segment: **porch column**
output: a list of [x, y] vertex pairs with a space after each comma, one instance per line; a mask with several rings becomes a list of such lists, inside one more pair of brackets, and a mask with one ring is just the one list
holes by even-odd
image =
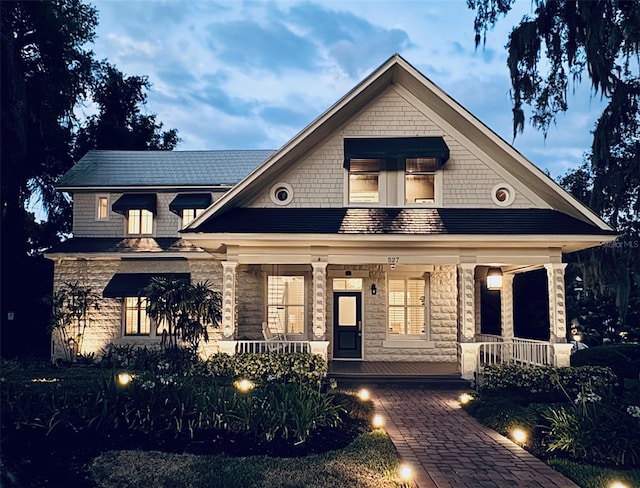
[[312, 325], [313, 331], [313, 340], [324, 340], [326, 332], [326, 300], [327, 278], [327, 262], [312, 262], [313, 274], [313, 321]]
[[475, 301], [475, 332], [478, 337], [482, 332], [481, 306], [481, 301], [482, 303], [481, 296], [482, 291], [481, 289], [483, 285], [481, 281], [474, 281]]
[[475, 314], [475, 282], [474, 277], [476, 264], [472, 263], [462, 263], [458, 265], [458, 270], [460, 278], [459, 283], [458, 299], [459, 305], [459, 342], [475, 342], [476, 327]]
[[505, 341], [514, 339], [513, 305], [513, 285], [514, 275], [510, 274], [504, 274], [502, 280], [502, 288], [500, 292], [501, 304], [501, 335]]
[[222, 296], [222, 329], [223, 341], [230, 341], [234, 340], [236, 311], [236, 270], [238, 263], [236, 262], [222, 261], [223, 271]]
[[550, 328], [550, 341], [552, 344], [559, 343], [566, 343], [566, 317], [565, 294], [564, 271], [566, 267], [566, 263], [553, 263], [549, 264], [545, 264], [548, 280], [549, 310]]

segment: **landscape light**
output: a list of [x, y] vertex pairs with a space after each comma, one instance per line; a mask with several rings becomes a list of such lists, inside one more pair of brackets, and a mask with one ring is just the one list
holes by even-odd
[[234, 385], [237, 390], [243, 393], [246, 393], [255, 387], [255, 384], [251, 381], [247, 379], [241, 379], [243, 380], [238, 380], [234, 382]]
[[608, 488], [631, 488], [627, 484], [621, 481], [617, 480], [615, 480], [608, 485]]
[[382, 428], [383, 427], [385, 422], [383, 417], [381, 415], [377, 414], [373, 416], [372, 422], [372, 426], [376, 429]]
[[126, 372], [123, 372], [118, 374], [117, 379], [118, 383], [122, 386], [126, 386], [127, 385], [131, 382], [133, 378], [130, 374]]
[[528, 433], [522, 428], [518, 427], [511, 430], [511, 437], [516, 444], [521, 444], [521, 445], [526, 443], [528, 438]]
[[405, 464], [401, 464], [399, 468], [399, 473], [400, 479], [404, 481], [408, 481], [412, 478], [413, 474], [413, 470], [412, 469], [409, 465]]
[[473, 396], [467, 393], [464, 393], [459, 396], [459, 401], [462, 405], [466, 405], [468, 403], [473, 400]]
[[363, 388], [364, 389], [359, 390], [358, 394], [357, 395], [361, 401], [367, 401], [371, 398], [370, 393], [368, 390]]

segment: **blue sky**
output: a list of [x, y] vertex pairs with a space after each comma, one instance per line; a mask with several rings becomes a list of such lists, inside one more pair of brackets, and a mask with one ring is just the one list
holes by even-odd
[[[466, 7], [466, 0], [377, 1], [373, 0], [311, 1], [213, 1], [103, 0], [91, 2], [99, 11], [99, 24], [93, 49], [98, 59], [107, 59], [127, 75], [147, 75], [151, 84], [146, 111], [157, 115], [167, 128], [177, 128], [182, 141], [177, 150], [230, 149], [277, 149], [351, 89], [395, 52], [403, 57], [507, 141], [512, 142], [511, 108], [505, 46], [509, 30], [532, 8], [530, 0], [520, 0], [515, 9], [489, 33], [484, 49], [474, 47], [473, 12]], [[602, 109], [602, 101], [591, 96], [589, 83], [582, 83], [569, 100], [569, 111], [551, 128], [547, 139], [529, 125], [515, 141], [515, 147], [533, 162], [554, 177], [580, 165], [591, 144], [591, 131]]]

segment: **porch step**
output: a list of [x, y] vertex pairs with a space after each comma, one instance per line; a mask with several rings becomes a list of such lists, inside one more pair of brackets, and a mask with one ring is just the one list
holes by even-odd
[[350, 388], [371, 387], [375, 386], [382, 387], [423, 388], [434, 388], [439, 389], [462, 390], [471, 388], [471, 382], [462, 378], [459, 374], [435, 375], [431, 374], [425, 375], [389, 374], [363, 373], [335, 373], [329, 372], [328, 377], [336, 380], [339, 388], [345, 387]]

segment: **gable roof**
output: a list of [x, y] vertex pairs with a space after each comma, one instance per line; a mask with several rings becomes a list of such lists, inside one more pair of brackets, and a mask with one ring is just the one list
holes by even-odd
[[174, 188], [191, 187], [204, 188], [216, 186], [231, 187], [244, 178], [259, 165], [275, 152], [271, 150], [168, 151], [128, 151], [92, 150], [77, 162], [57, 183], [57, 189], [64, 191], [85, 190], [94, 188], [104, 190], [111, 189], [160, 188]]
[[512, 175], [519, 180], [527, 183], [528, 189], [550, 208], [569, 215], [605, 231], [614, 230], [593, 212], [562, 188], [509, 144], [485, 125], [400, 56], [396, 53], [369, 76], [294, 137], [243, 180], [218, 200], [206, 211], [187, 226], [186, 231], [201, 231], [200, 226], [212, 218], [251, 200], [289, 164], [302, 156], [333, 133], [391, 85], [400, 86], [419, 103], [439, 116], [450, 131], [459, 135], [459, 139], [473, 147], [476, 154], [482, 154], [496, 166], [498, 171]]

